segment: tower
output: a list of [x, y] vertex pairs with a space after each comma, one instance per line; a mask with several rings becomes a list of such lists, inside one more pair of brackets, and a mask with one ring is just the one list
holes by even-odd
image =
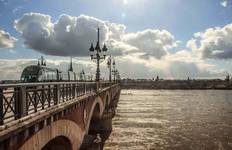
[[71, 56], [69, 69], [68, 71], [73, 71], [72, 58]]

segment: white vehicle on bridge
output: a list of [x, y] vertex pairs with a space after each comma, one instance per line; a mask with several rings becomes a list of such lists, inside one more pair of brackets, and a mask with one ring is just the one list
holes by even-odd
[[59, 69], [53, 68], [49, 68], [45, 66], [41, 66], [34, 65], [30, 66], [29, 66], [24, 69], [21, 75], [21, 81], [24, 82], [37, 82], [54, 81], [73, 81], [77, 79], [76, 77], [76, 73], [71, 71], [64, 72], [57, 70]]
[[39, 61], [38, 64], [39, 65], [34, 65], [28, 66], [24, 69], [21, 75], [21, 76], [20, 80], [23, 82], [39, 82], [62, 81], [74, 81], [78, 79], [76, 74], [74, 71], [73, 73], [72, 64], [71, 62], [70, 67], [68, 71], [67, 72], [61, 71], [56, 68], [50, 68], [46, 66], [46, 62], [44, 60], [42, 56], [41, 60], [41, 64]]

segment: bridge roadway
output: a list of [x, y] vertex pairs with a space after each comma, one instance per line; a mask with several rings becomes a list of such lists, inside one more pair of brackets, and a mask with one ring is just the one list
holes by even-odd
[[121, 90], [120, 84], [115, 82], [114, 83], [78, 82], [51, 82], [49, 83], [35, 83], [13, 84], [0, 84], [0, 150], [51, 150], [66, 150], [89, 149], [103, 149], [104, 143], [109, 136], [112, 130], [112, 119], [115, 113]]

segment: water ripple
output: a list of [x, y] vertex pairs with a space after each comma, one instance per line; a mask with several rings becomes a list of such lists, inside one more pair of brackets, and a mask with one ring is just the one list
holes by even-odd
[[113, 131], [105, 146], [104, 150], [142, 150], [146, 149], [155, 150], [169, 149], [174, 150], [220, 150], [228, 150], [232, 149], [232, 91], [211, 91], [213, 90], [204, 91], [198, 90], [190, 91], [174, 90], [176, 91], [164, 90], [123, 90], [121, 96], [117, 110], [117, 114], [113, 120]]

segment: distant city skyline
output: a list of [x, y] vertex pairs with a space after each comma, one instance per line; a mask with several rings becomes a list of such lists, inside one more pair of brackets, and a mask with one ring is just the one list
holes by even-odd
[[[73, 64], [74, 71], [79, 72], [84, 69], [87, 74], [95, 74], [96, 66], [90, 59], [88, 50], [92, 41], [96, 43], [97, 37], [96, 38], [97, 27], [100, 27], [100, 32], [101, 44], [105, 43], [109, 50], [109, 54], [113, 55], [116, 61], [116, 65], [123, 78], [152, 78], [158, 76], [162, 78], [180, 79], [195, 78], [225, 78], [226, 75], [232, 73], [232, 0], [194, 0], [190, 1], [178, 0], [98, 0], [94, 1], [88, 0], [48, 0], [35, 1], [33, 0], [0, 0], [0, 80], [14, 79], [18, 79], [21, 72], [24, 67], [30, 64], [36, 63], [37, 59], [43, 55], [47, 60], [49, 66], [58, 68], [64, 70], [68, 69], [69, 61], [69, 57], [73, 56]], [[101, 64], [102, 76], [108, 79], [108, 73], [105, 61]]]

